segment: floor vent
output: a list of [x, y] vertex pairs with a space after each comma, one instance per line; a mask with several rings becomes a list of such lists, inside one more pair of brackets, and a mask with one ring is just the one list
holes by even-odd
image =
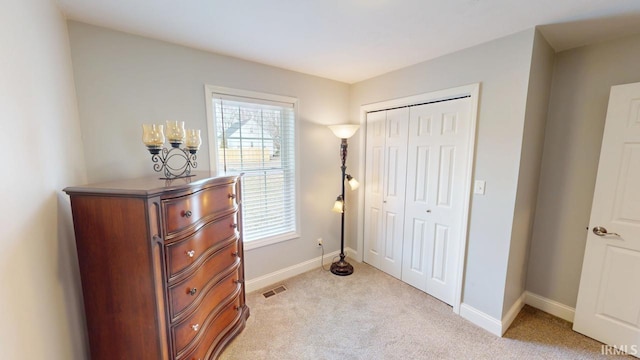
[[267, 291], [262, 294], [265, 298], [268, 298], [275, 295], [285, 291], [287, 290], [285, 286], [283, 285], [281, 285], [273, 289]]

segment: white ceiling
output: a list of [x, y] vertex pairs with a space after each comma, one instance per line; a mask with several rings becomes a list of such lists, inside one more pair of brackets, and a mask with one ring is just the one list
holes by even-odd
[[640, 0], [333, 0], [57, 0], [63, 12], [71, 19], [297, 71], [349, 83], [353, 83], [539, 25], [548, 40], [557, 51], [633, 33], [640, 33]]

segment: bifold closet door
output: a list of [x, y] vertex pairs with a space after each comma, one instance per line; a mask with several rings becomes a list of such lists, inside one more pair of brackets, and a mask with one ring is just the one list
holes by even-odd
[[405, 231], [403, 248], [402, 277], [403, 281], [449, 304], [454, 302], [460, 246], [464, 237], [462, 232], [465, 198], [470, 192], [465, 187], [468, 169], [468, 150], [471, 114], [471, 100], [467, 98], [459, 99], [410, 107], [408, 147], [407, 184], [404, 224]]
[[404, 229], [404, 221], [405, 193], [407, 166], [407, 143], [409, 108], [401, 108], [385, 111], [374, 112], [367, 115], [367, 130], [365, 188], [365, 198], [364, 261], [397, 278], [401, 278], [402, 264], [402, 249]]

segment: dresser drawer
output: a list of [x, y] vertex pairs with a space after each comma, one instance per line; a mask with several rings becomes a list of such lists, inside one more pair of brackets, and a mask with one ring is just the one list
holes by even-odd
[[[169, 296], [171, 319], [175, 319], [187, 308], [193, 303], [205, 302], [208, 294], [220, 279], [214, 274], [221, 274], [223, 275], [233, 268], [237, 268], [240, 264], [241, 260], [238, 255], [238, 239], [206, 259], [202, 266], [190, 277], [174, 285], [169, 288]], [[235, 275], [235, 280], [242, 280]]]
[[182, 271], [188, 270], [190, 266], [195, 266], [203, 260], [203, 256], [209, 255], [209, 252], [216, 251], [218, 247], [223, 246], [224, 241], [233, 238], [238, 239], [239, 235], [237, 229], [237, 213], [233, 213], [222, 218], [206, 224], [196, 232], [183, 240], [167, 245], [167, 271], [170, 282]]
[[203, 330], [203, 334], [196, 348], [187, 356], [188, 352], [178, 355], [177, 359], [180, 360], [184, 359], [193, 360], [208, 360], [207, 356], [209, 356], [211, 351], [216, 348], [224, 336], [232, 329], [231, 325], [236, 323], [239, 319], [241, 315], [240, 294], [234, 300], [223, 309], [209, 326]]
[[236, 188], [234, 184], [228, 184], [209, 188], [202, 190], [187, 196], [162, 200], [162, 206], [165, 217], [165, 225], [166, 237], [168, 238], [202, 219], [222, 211], [233, 209], [236, 205]]
[[[225, 312], [229, 312], [230, 304], [222, 308], [216, 307], [223, 302], [226, 303], [230, 300], [225, 300], [233, 297], [231, 304], [236, 307], [240, 306], [241, 285], [237, 281], [237, 272], [227, 277], [206, 295], [205, 299], [201, 305], [194, 313], [184, 320], [177, 324], [172, 329], [172, 334], [174, 342], [174, 347], [177, 353], [185, 352], [186, 348], [197, 338], [201, 338], [206, 331], [218, 323], [219, 319], [224, 318]], [[233, 306], [230, 307], [233, 311]]]

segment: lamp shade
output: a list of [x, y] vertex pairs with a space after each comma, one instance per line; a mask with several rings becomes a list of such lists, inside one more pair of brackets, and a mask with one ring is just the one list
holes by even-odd
[[333, 212], [342, 213], [344, 209], [344, 205], [342, 196], [338, 196], [336, 200], [332, 209]]
[[358, 181], [354, 178], [350, 176], [348, 178], [348, 183], [351, 189], [351, 190], [355, 190], [359, 188], [360, 185]]
[[328, 126], [337, 137], [343, 139], [347, 139], [353, 136], [358, 129], [360, 125], [347, 124], [344, 124], [340, 125], [334, 125]]

